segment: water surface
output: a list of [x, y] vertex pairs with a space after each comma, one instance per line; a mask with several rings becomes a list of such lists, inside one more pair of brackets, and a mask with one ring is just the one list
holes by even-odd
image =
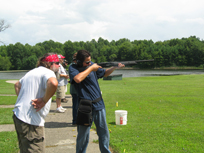
[[[126, 70], [128, 69], [122, 70], [117, 70], [117, 69], [111, 74], [122, 74], [124, 78], [125, 77], [136, 77], [153, 76], [160, 76], [177, 75], [181, 75], [198, 74], [204, 74], [204, 70]], [[16, 72], [8, 71], [10, 72], [0, 72], [0, 79], [8, 79], [10, 80], [15, 79], [19, 79], [25, 75], [28, 71], [18, 72], [14, 71]]]

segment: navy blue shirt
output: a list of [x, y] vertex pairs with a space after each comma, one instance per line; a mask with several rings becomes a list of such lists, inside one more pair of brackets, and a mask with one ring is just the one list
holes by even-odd
[[[101, 91], [98, 83], [98, 79], [103, 77], [105, 73], [105, 69], [103, 69], [99, 68], [96, 72], [94, 71], [91, 72], [82, 82], [78, 83], [75, 82], [73, 78], [78, 74], [80, 73], [76, 64], [71, 64], [69, 68], [69, 72], [70, 82], [73, 83], [74, 83], [78, 93], [80, 99], [87, 99], [92, 101], [100, 97], [101, 97]], [[104, 102], [103, 99], [101, 101], [94, 103], [92, 103], [92, 107], [94, 111], [100, 110], [105, 108]], [[92, 65], [95, 63], [91, 62], [91, 66]]]

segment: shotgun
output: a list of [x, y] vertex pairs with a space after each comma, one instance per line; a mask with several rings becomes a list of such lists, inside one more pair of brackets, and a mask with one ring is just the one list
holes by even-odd
[[121, 63], [125, 65], [135, 65], [140, 62], [150, 62], [155, 60], [153, 59], [149, 59], [151, 60], [142, 60], [128, 61], [114, 62], [103, 62], [98, 64], [98, 65], [103, 67], [104, 68], [114, 66], [118, 66], [118, 63]]
[[[155, 60], [153, 59], [149, 59], [151, 60], [142, 60], [128, 61], [114, 62], [104, 62], [97, 64], [103, 68], [111, 67], [112, 66], [118, 66], [118, 63], [121, 63], [125, 65], [135, 65], [140, 62], [150, 62]], [[85, 67], [78, 67], [79, 72], [81, 72], [88, 68], [89, 66]]]

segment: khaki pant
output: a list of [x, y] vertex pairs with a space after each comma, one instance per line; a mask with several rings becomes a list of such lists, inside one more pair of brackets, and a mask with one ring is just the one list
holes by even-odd
[[45, 151], [44, 134], [44, 127], [42, 126], [36, 126], [28, 124], [20, 120], [14, 115], [13, 114], [13, 118], [18, 139], [20, 151], [20, 153], [44, 153]]
[[60, 99], [65, 98], [65, 86], [58, 86], [56, 92], [56, 98], [62, 98]]

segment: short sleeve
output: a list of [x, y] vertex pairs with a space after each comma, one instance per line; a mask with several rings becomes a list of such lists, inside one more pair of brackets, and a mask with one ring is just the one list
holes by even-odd
[[107, 70], [100, 68], [96, 71], [97, 78], [101, 78], [105, 75], [105, 71]]
[[22, 84], [25, 76], [24, 76], [19, 80], [20, 84]]
[[76, 65], [74, 64], [73, 64], [69, 66], [69, 73], [70, 83], [74, 83], [74, 78], [78, 73], [79, 75], [79, 72]]
[[49, 72], [44, 75], [43, 75], [42, 79], [44, 80], [42, 81], [44, 89], [48, 88], [47, 87], [47, 83], [48, 79], [52, 77], [56, 78], [56, 76], [54, 72], [53, 71], [49, 71]]
[[63, 66], [60, 64], [59, 73], [60, 74], [66, 74], [66, 72]]

